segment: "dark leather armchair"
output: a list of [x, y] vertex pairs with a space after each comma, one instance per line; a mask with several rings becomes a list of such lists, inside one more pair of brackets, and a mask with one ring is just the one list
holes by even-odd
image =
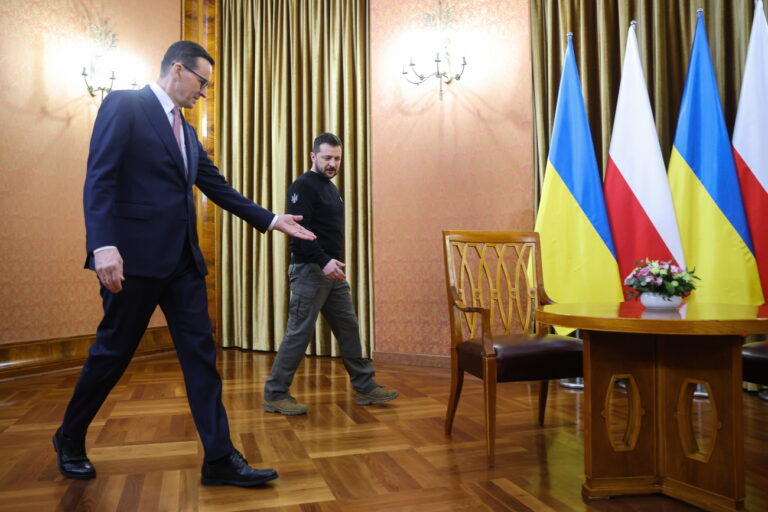
[[[764, 385], [768, 386], [768, 341], [759, 341], [745, 344], [742, 348], [743, 380], [747, 382]], [[768, 399], [768, 390], [764, 390], [760, 392], [760, 397], [764, 399]]]
[[462, 387], [465, 371], [483, 380], [486, 433], [486, 450], [489, 466], [494, 466], [496, 382], [540, 381], [538, 423], [543, 426], [549, 380], [582, 376], [582, 343], [577, 338], [547, 334], [545, 327], [535, 324], [534, 313], [537, 306], [551, 302], [544, 291], [539, 250], [539, 235], [533, 232], [443, 231], [443, 245], [452, 343], [451, 354], [451, 388], [445, 424], [445, 435], [450, 435]]

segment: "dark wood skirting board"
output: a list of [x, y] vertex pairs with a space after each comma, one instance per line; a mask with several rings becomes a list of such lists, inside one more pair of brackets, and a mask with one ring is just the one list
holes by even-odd
[[449, 356], [445, 356], [421, 354], [411, 354], [377, 351], [373, 351], [372, 359], [376, 363], [389, 363], [416, 366], [443, 368], [450, 368], [451, 361]]
[[[40, 374], [54, 371], [80, 367], [85, 362], [89, 348], [95, 338], [95, 334], [90, 335], [23, 342], [0, 345], [0, 381], [17, 377]], [[134, 356], [139, 357], [173, 350], [173, 344], [168, 329], [166, 326], [147, 329]]]

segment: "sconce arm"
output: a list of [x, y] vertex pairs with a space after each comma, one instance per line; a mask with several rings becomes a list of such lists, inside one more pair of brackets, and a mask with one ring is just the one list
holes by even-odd
[[85, 68], [83, 68], [83, 70], [81, 74], [83, 77], [86, 86], [89, 93], [91, 97], [95, 97], [94, 89], [88, 82], [88, 73], [87, 73]]
[[96, 91], [100, 92], [101, 96], [101, 100], [103, 101], [104, 95], [109, 93], [112, 91], [115, 79], [116, 79], [114, 71], [112, 71], [109, 78], [110, 82], [109, 86], [104, 86], [94, 87], [88, 83], [88, 74], [84, 66], [81, 76], [82, 75], [89, 94], [92, 98], [96, 96]]
[[402, 74], [408, 82], [413, 84], [418, 85], [429, 79], [431, 75], [425, 76], [419, 73], [415, 69], [415, 65], [412, 61], [409, 65], [411, 71], [416, 78], [415, 80], [411, 79], [407, 71], [403, 68]]
[[460, 71], [456, 74], [454, 75], [454, 79], [459, 81], [464, 72], [467, 63], [465, 57], [462, 57], [462, 62]]

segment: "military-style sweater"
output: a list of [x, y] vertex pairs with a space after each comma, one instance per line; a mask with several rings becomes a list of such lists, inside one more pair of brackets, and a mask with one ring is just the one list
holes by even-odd
[[344, 205], [337, 188], [331, 181], [321, 174], [308, 170], [290, 186], [287, 193], [287, 211], [291, 214], [304, 216], [300, 224], [315, 233], [317, 240], [309, 241], [291, 238], [290, 247], [292, 254], [291, 263], [317, 263], [322, 269], [332, 258], [343, 262], [344, 242]]

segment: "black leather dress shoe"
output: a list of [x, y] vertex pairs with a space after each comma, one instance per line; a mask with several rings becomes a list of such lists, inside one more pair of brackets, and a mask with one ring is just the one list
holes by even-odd
[[238, 450], [233, 450], [228, 456], [213, 463], [204, 462], [202, 466], [202, 474], [201, 483], [204, 485], [231, 485], [243, 487], [252, 487], [261, 485], [278, 477], [277, 471], [270, 469], [255, 469], [249, 466], [246, 460]]
[[65, 437], [60, 426], [52, 438], [54, 447], [58, 457], [58, 468], [62, 475], [68, 478], [79, 479], [92, 479], [96, 477], [96, 472], [86, 455], [85, 444], [85, 439], [73, 439]]

